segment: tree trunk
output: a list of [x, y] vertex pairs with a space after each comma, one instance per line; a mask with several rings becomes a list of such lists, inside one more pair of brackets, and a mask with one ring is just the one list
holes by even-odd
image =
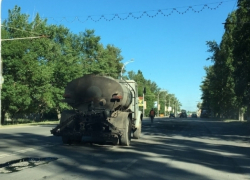
[[4, 125], [5, 117], [6, 112], [4, 111], [2, 111], [1, 118], [1, 125]]
[[247, 120], [250, 121], [250, 103], [247, 108], [246, 114], [247, 116]]
[[244, 121], [244, 115], [243, 108], [239, 108], [239, 121]]
[[217, 118], [221, 118], [221, 116], [220, 112], [218, 112], [217, 117]]
[[61, 118], [61, 113], [57, 108], [56, 112], [57, 110], [57, 116], [59, 121]]

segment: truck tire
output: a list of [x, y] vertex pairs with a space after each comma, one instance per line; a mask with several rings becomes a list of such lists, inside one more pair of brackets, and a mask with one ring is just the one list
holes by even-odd
[[82, 137], [80, 136], [76, 137], [75, 136], [74, 141], [75, 143], [80, 144], [82, 141]]
[[72, 143], [70, 137], [66, 135], [62, 135], [62, 140], [63, 144], [69, 144], [70, 145]]
[[133, 138], [138, 139], [140, 138], [141, 132], [141, 127], [142, 123], [140, 119], [140, 122], [139, 127], [135, 130], [133, 134]]
[[122, 136], [119, 137], [119, 144], [124, 146], [128, 146], [130, 145], [131, 137], [131, 122], [129, 118], [128, 118], [125, 123], [124, 131]]

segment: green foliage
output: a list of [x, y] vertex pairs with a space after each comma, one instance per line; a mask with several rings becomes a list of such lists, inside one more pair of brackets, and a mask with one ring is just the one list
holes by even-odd
[[[3, 75], [5, 80], [2, 90], [2, 116], [4, 119], [6, 112], [12, 118], [19, 115], [32, 114], [38, 114], [42, 117], [45, 113], [54, 114], [60, 114], [62, 109], [69, 108], [66, 104], [62, 102], [64, 89], [69, 81], [87, 74], [95, 74], [108, 75], [118, 79], [123, 65], [121, 62], [123, 59], [120, 49], [112, 45], [103, 46], [100, 42], [101, 38], [95, 35], [93, 30], [86, 30], [77, 34], [71, 33], [69, 29], [63, 26], [51, 25], [47, 24], [47, 20], [41, 19], [38, 13], [32, 22], [29, 21], [29, 16], [21, 13], [21, 7], [15, 6], [13, 10], [9, 10], [9, 18], [3, 22], [2, 31], [2, 38], [6, 39], [21, 38], [44, 35], [46, 38], [34, 39], [28, 39], [7, 41], [3, 41], [2, 46], [3, 70]], [[142, 97], [144, 86], [148, 90], [145, 99], [147, 102], [147, 108], [145, 114], [147, 115], [154, 104], [160, 91], [156, 83], [145, 79], [140, 70], [137, 74], [131, 71], [128, 75], [130, 79], [133, 79], [139, 84], [138, 95]], [[174, 96], [164, 93], [160, 93], [161, 114], [164, 112], [164, 103], [170, 102], [180, 106], [181, 105]], [[2, 125], [4, 123], [2, 118]]]
[[206, 108], [210, 108], [218, 117], [224, 116], [225, 117], [235, 117], [241, 107], [247, 106], [250, 114], [250, 23], [250, 0], [239, 0], [237, 10], [228, 15], [225, 25], [225, 31], [220, 44], [219, 45], [213, 41], [207, 41], [208, 51], [213, 54], [209, 58], [214, 64], [210, 67], [205, 68], [207, 74], [206, 79], [202, 82], [201, 89], [203, 93], [202, 97], [203, 101], [202, 106]]
[[250, 23], [249, 25], [250, 19], [250, 14], [249, 7], [250, 9], [250, 4], [249, 0], [239, 0], [238, 3], [238, 9], [236, 10], [235, 17], [236, 15], [235, 21], [237, 25], [234, 29], [232, 37], [234, 42], [233, 57], [234, 58], [233, 65], [235, 69], [234, 71], [235, 85], [235, 91], [242, 103], [242, 105], [246, 105], [250, 107]]
[[100, 42], [100, 37], [95, 35], [93, 30], [87, 30], [76, 35], [71, 33], [68, 28], [62, 26], [48, 25], [46, 20], [42, 20], [38, 13], [32, 22], [28, 21], [29, 16], [21, 13], [21, 8], [17, 6], [13, 10], [9, 10], [9, 18], [3, 22], [2, 31], [2, 38], [6, 39], [44, 35], [48, 38], [44, 38], [29, 40], [30, 39], [7, 41], [3, 41], [2, 45], [3, 71], [3, 75], [5, 80], [2, 91], [2, 118], [6, 112], [12, 117], [16, 114], [35, 113], [43, 114], [50, 112], [58, 113], [65, 108], [69, 108], [66, 104], [61, 101], [65, 87], [69, 81], [87, 74], [106, 74], [116, 78], [118, 77], [122, 66], [121, 62], [122, 58], [120, 49], [108, 44], [105, 48]]
[[160, 89], [155, 82], [153, 82], [144, 78], [142, 71], [138, 70], [138, 72], [136, 73], [132, 71], [129, 71], [128, 73], [128, 77], [125, 77], [125, 78], [134, 80], [137, 82], [138, 86], [138, 96], [143, 96], [143, 91], [145, 87], [146, 89], [146, 93], [144, 97], [144, 99], [146, 102], [147, 108], [146, 106], [145, 115], [147, 116], [152, 108], [153, 108], [157, 111], [157, 108], [154, 108], [154, 102], [158, 100], [158, 93], [159, 95], [160, 108], [159, 112], [160, 114], [164, 114], [165, 109], [165, 105], [168, 106], [175, 107], [179, 110], [181, 105], [178, 101], [176, 97], [172, 94], [166, 94], [168, 93], [164, 91], [159, 94], [160, 90]]

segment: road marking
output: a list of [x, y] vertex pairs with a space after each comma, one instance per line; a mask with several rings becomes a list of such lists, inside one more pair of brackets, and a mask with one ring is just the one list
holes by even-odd
[[129, 168], [139, 160], [135, 159], [133, 161], [128, 164], [128, 165], [121, 169], [123, 170], [127, 170]]

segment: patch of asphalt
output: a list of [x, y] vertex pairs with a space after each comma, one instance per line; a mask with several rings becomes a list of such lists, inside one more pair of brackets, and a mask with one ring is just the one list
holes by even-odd
[[59, 158], [53, 157], [38, 158], [36, 157], [28, 157], [30, 158], [25, 158], [13, 160], [5, 163], [4, 164], [0, 164], [0, 174], [4, 174], [8, 173], [17, 172], [21, 170], [38, 166], [38, 165], [47, 164], [52, 161], [54, 161], [58, 159]]

